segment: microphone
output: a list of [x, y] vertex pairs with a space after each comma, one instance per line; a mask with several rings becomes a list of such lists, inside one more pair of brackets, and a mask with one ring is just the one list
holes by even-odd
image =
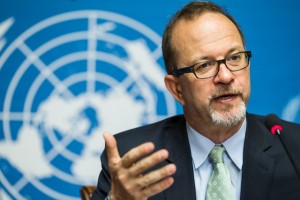
[[[295, 155], [291, 152], [294, 152], [291, 150], [292, 146], [288, 144], [283, 133], [283, 128], [281, 124], [281, 120], [274, 114], [270, 114], [266, 117], [265, 122], [265, 123], [267, 127], [273, 135], [278, 135], [279, 138], [281, 143], [285, 150], [297, 174], [299, 179], [300, 179], [300, 162], [299, 155]], [[298, 157], [298, 161], [297, 159]]]
[[273, 135], [276, 134], [280, 135], [282, 130], [283, 130], [280, 119], [274, 114], [269, 114], [266, 118], [266, 125], [269, 130], [270, 130]]

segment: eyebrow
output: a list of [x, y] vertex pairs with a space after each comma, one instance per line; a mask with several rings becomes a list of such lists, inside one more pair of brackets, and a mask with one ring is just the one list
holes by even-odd
[[[186, 66], [190, 66], [198, 63], [212, 60], [217, 60], [215, 59], [214, 59], [209, 56], [202, 56], [204, 57], [200, 57], [191, 62], [191, 64], [189, 65]], [[241, 51], [245, 51], [244, 50], [243, 46], [242, 48], [239, 46], [235, 47], [234, 47], [228, 50], [224, 58], [236, 51], [236, 53]]]

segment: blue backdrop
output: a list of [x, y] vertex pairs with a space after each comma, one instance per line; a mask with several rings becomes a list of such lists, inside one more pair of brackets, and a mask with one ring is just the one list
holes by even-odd
[[[165, 73], [160, 47], [161, 38], [164, 28], [170, 17], [189, 0], [163, 1], [156, 0], [148, 1], [130, 0], [126, 1], [74, 0], [23, 0], [0, 1], [0, 167], [0, 199], [79, 199], [79, 189], [84, 184], [96, 184], [98, 174], [101, 169], [99, 157], [104, 145], [101, 135], [106, 130], [116, 133], [122, 130], [150, 123], [182, 112], [181, 107], [164, 88], [163, 78]], [[299, 74], [300, 70], [298, 61], [300, 38], [299, 21], [300, 23], [299, 3], [295, 1], [286, 2], [277, 0], [268, 3], [256, 0], [235, 1], [229, 0], [216, 0], [215, 2], [225, 7], [238, 21], [246, 37], [247, 49], [252, 51], [251, 68], [252, 89], [248, 112], [264, 115], [274, 113], [287, 120], [300, 123], [300, 105]]]

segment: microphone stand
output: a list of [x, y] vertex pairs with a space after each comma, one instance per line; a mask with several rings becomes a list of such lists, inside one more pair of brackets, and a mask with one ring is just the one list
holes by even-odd
[[286, 144], [284, 137], [283, 138], [279, 129], [278, 130], [277, 128], [276, 133], [278, 136], [289, 158], [289, 159], [291, 162], [297, 174], [299, 180], [300, 178], [300, 158], [299, 160], [300, 154], [296, 155], [299, 157], [294, 156], [292, 155], [290, 150]]

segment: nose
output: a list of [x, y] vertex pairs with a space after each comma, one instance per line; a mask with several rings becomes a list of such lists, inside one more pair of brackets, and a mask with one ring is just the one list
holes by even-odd
[[214, 82], [218, 83], [229, 84], [234, 78], [234, 77], [233, 73], [229, 70], [225, 64], [225, 62], [224, 64], [223, 62], [219, 64], [219, 69], [218, 73], [214, 78]]

